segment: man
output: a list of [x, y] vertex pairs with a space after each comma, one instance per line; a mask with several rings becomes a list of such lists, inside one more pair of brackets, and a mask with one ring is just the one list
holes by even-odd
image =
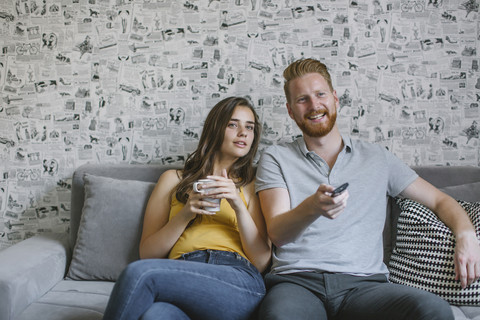
[[[352, 139], [341, 135], [336, 123], [339, 101], [326, 66], [313, 58], [293, 62], [284, 72], [288, 114], [303, 131], [303, 137], [289, 144], [272, 146], [263, 152], [258, 168], [256, 186], [270, 237], [275, 246], [272, 261], [272, 270], [266, 277], [268, 291], [260, 310], [260, 319], [426, 319], [454, 319], [448, 302], [428, 292], [388, 282], [388, 270], [383, 261], [383, 240], [382, 235], [386, 213], [387, 195], [408, 197], [429, 207], [456, 235], [456, 277], [464, 287], [480, 278], [480, 249], [474, 228], [465, 212], [457, 202], [428, 183], [386, 149], [378, 145]], [[349, 182], [349, 189], [338, 195], [332, 196], [333, 187]]]

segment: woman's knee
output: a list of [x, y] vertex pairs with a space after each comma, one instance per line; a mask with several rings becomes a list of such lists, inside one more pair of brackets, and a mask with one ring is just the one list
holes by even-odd
[[156, 302], [141, 316], [140, 320], [153, 320], [162, 319], [169, 320], [167, 319], [178, 320], [191, 320], [181, 309], [174, 305], [169, 303], [163, 302]]
[[126, 287], [130, 288], [139, 286], [141, 284], [145, 284], [151, 282], [149, 281], [155, 274], [152, 270], [152, 261], [144, 260], [137, 260], [127, 265], [127, 266], [122, 272], [119, 277], [117, 282], [121, 283], [122, 287]]
[[127, 279], [137, 278], [143, 275], [145, 271], [145, 260], [137, 260], [127, 265], [127, 266], [122, 272], [119, 278], [129, 278]]

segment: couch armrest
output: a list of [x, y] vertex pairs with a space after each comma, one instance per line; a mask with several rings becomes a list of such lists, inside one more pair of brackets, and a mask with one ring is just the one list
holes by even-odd
[[70, 250], [67, 234], [41, 234], [20, 242], [12, 246], [0, 251], [0, 320], [9, 320], [13, 319], [17, 316], [30, 304], [42, 296], [47, 292], [65, 276], [67, 265], [70, 260]]

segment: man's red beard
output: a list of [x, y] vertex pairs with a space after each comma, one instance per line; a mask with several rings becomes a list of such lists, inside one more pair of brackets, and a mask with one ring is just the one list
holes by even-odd
[[304, 118], [305, 119], [297, 120], [295, 117], [295, 121], [303, 133], [308, 136], [317, 138], [322, 137], [328, 134], [333, 128], [335, 124], [337, 115], [336, 109], [331, 115], [326, 109], [324, 117], [328, 118], [326, 122], [318, 123], [317, 124], [311, 123], [308, 117], [318, 114], [318, 111], [307, 114]]

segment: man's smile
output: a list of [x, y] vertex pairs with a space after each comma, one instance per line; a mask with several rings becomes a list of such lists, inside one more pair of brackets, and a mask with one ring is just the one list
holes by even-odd
[[307, 118], [307, 119], [312, 120], [319, 120], [323, 118], [326, 114], [325, 110], [320, 112], [314, 112], [308, 115]]

